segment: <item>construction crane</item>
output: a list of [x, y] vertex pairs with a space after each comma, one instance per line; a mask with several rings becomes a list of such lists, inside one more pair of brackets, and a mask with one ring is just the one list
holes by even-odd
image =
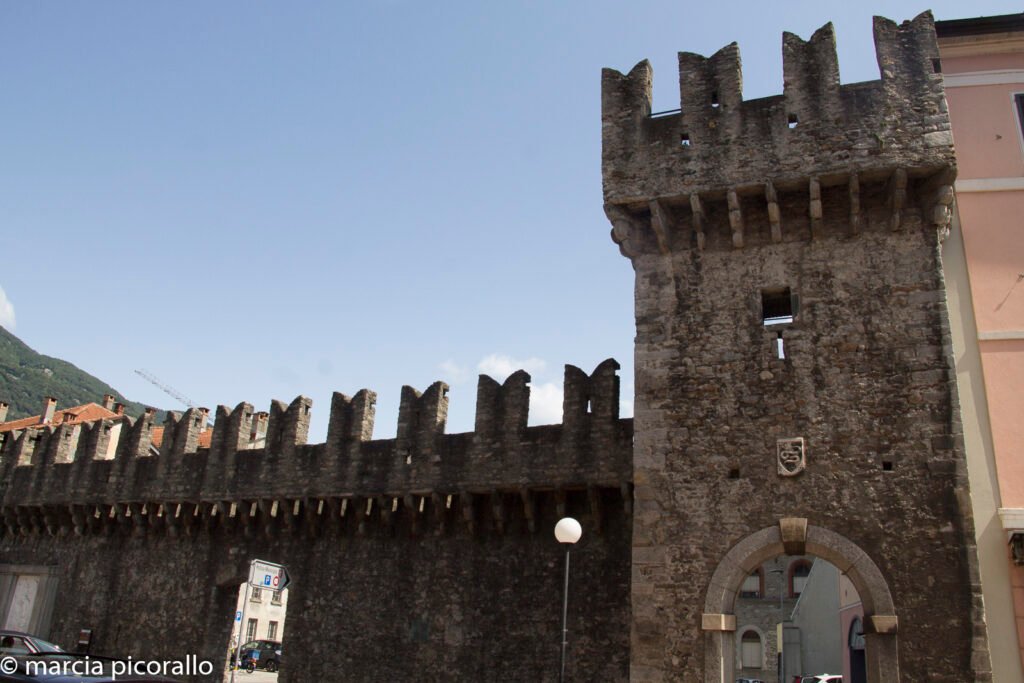
[[133, 371], [178, 401], [190, 408], [194, 408], [199, 407], [194, 402], [170, 386], [165, 384], [153, 375], [143, 369], [137, 369]]

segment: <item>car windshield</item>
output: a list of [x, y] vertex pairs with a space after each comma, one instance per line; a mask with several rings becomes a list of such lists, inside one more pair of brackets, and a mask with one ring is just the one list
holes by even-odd
[[64, 651], [58, 645], [39, 639], [33, 639], [33, 643], [35, 644], [39, 651], [50, 653], [61, 653]]
[[12, 654], [16, 655], [21, 654], [27, 655], [42, 652], [46, 653], [51, 652], [62, 652], [61, 648], [54, 644], [28, 635], [14, 634], [9, 633], [0, 638], [0, 654]]

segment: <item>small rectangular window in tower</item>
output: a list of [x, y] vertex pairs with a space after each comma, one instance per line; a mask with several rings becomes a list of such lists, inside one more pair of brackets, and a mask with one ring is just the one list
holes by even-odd
[[792, 323], [796, 314], [796, 300], [789, 287], [766, 289], [761, 291], [762, 314], [762, 321], [764, 326], [768, 326]]

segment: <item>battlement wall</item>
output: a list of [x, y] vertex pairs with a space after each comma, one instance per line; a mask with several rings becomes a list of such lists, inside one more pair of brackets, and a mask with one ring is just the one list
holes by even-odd
[[[307, 397], [271, 404], [262, 448], [251, 448], [260, 416], [249, 403], [218, 407], [209, 448], [199, 448], [199, 434], [208, 420], [206, 408], [168, 414], [158, 455], [152, 455], [153, 412], [134, 420], [124, 417], [82, 425], [74, 440], [71, 424], [12, 433], [0, 449], [0, 487], [6, 530], [15, 534], [73, 529], [81, 534], [117, 519], [130, 526], [177, 528], [220, 516], [222, 521], [245, 525], [249, 520], [299, 518], [311, 521], [348, 514], [379, 517], [400, 511], [416, 516], [431, 507], [437, 510], [473, 504], [474, 497], [513, 493], [528, 513], [532, 492], [616, 489], [627, 495], [631, 474], [632, 420], [619, 420], [619, 364], [609, 358], [590, 375], [572, 366], [565, 366], [564, 424], [527, 428], [530, 375], [520, 370], [501, 384], [484, 375], [479, 380], [475, 432], [445, 435], [448, 386], [439, 381], [422, 393], [403, 387], [396, 439], [372, 440], [376, 395], [365, 389], [351, 397], [338, 393], [333, 396], [326, 443], [305, 444], [313, 402]], [[109, 457], [113, 435], [119, 435], [113, 457]]]
[[715, 248], [714, 227], [723, 226], [723, 248], [738, 248], [750, 243], [753, 228], [763, 231], [765, 242], [786, 240], [779, 203], [791, 196], [801, 205], [792, 215], [807, 216], [809, 225], [802, 238], [822, 219], [822, 193], [834, 192], [841, 200], [855, 229], [867, 223], [858, 206], [860, 193], [880, 186], [890, 207], [918, 212], [925, 222], [947, 223], [955, 161], [932, 15], [928, 12], [900, 25], [881, 17], [874, 18], [874, 37], [881, 80], [840, 86], [833, 25], [827, 24], [806, 41], [788, 32], [783, 37], [784, 94], [745, 102], [742, 97], [742, 71], [738, 46], [734, 42], [710, 57], [689, 53], [679, 53], [680, 110], [651, 116], [652, 67], [645, 59], [625, 75], [608, 68], [602, 74], [603, 176], [606, 213], [614, 225], [613, 238], [628, 257], [654, 248], [665, 253], [675, 248]]

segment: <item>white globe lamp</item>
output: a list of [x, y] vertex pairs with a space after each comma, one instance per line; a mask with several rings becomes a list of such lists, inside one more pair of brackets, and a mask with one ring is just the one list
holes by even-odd
[[557, 522], [554, 531], [555, 536], [558, 541], [563, 544], [574, 544], [578, 542], [582, 535], [582, 529], [580, 524], [576, 519], [569, 517], [565, 517]]
[[579, 541], [582, 535], [582, 529], [580, 523], [575, 519], [568, 516], [559, 520], [555, 526], [554, 533], [556, 540], [565, 547], [565, 575], [563, 593], [562, 638], [561, 656], [559, 682], [563, 683], [565, 676], [566, 651], [568, 642], [567, 615], [568, 603], [570, 548]]

